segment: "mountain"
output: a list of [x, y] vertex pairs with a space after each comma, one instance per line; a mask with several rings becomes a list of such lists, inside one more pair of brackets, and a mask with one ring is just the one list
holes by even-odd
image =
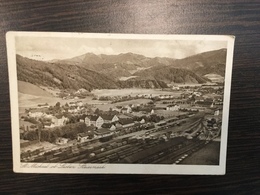
[[62, 89], [72, 89], [77, 90], [83, 88], [89, 90], [95, 89], [130, 88], [162, 88], [167, 87], [167, 84], [174, 83], [199, 83], [222, 81], [225, 73], [226, 49], [219, 49], [221, 50], [210, 51], [195, 55], [182, 59], [163, 58], [159, 57], [152, 58], [137, 54], [129, 53], [125, 53], [117, 55], [98, 55], [91, 53], [89, 53], [72, 58], [63, 60], [54, 60], [46, 62], [34, 60], [17, 55], [17, 68], [18, 80], [28, 82], [37, 86], [47, 86]]
[[168, 87], [166, 83], [162, 81], [160, 81], [153, 79], [137, 79], [134, 78], [130, 79], [122, 81], [118, 81], [119, 84], [121, 88], [147, 88], [151, 89], [158, 88], [166, 88]]
[[128, 79], [124, 81], [120, 81], [114, 80], [113, 74], [118, 74], [116, 69], [111, 73], [110, 78], [104, 75], [77, 65], [72, 65], [57, 63], [46, 62], [34, 60], [17, 55], [16, 57], [17, 63], [17, 71], [19, 83], [19, 91], [29, 94], [34, 93], [29, 90], [40, 92], [34, 88], [40, 86], [44, 86], [57, 88], [62, 89], [72, 89], [77, 90], [83, 88], [88, 90], [97, 89], [134, 88], [158, 88], [167, 87], [166, 83], [161, 81], [157, 81], [152, 79], [148, 80], [140, 80]]
[[77, 65], [85, 68], [91, 70], [101, 73], [108, 76], [112, 76], [114, 78], [118, 79], [121, 77], [125, 77], [130, 76], [134, 73], [141, 69], [149, 68], [155, 66], [159, 65], [163, 66], [170, 65], [175, 61], [175, 59], [169, 58], [161, 58], [157, 57], [153, 58], [146, 57], [142, 55], [131, 53], [124, 53], [116, 55], [108, 55], [102, 54], [98, 55], [91, 53], [87, 53], [73, 58], [57, 61], [55, 61], [56, 63], [72, 65]]
[[152, 58], [137, 54], [131, 53], [124, 53], [116, 55], [104, 55], [106, 54], [97, 55], [92, 53], [88, 53], [73, 58], [57, 61], [54, 63], [72, 65], [77, 65], [96, 72], [101, 73], [107, 76], [111, 76], [118, 80], [122, 77], [128, 77], [139, 71], [152, 68], [151, 70], [157, 69], [157, 67], [164, 67], [169, 66], [180, 69], [187, 69], [193, 72], [199, 76], [203, 76], [207, 74], [216, 74], [224, 76], [225, 72], [226, 53], [226, 49], [221, 49], [219, 50], [209, 51], [181, 59], [177, 59], [162, 57], [156, 57]]
[[16, 56], [17, 64], [17, 68], [18, 80], [28, 82], [35, 85], [40, 86], [48, 86], [61, 89], [73, 89], [77, 90], [81, 88], [84, 88], [88, 90], [95, 89], [100, 89], [119, 88], [118, 83], [112, 79], [107, 77], [102, 74], [84, 68], [79, 66], [56, 63], [45, 62], [29, 59], [18, 55]]
[[175, 60], [174, 64], [172, 66], [176, 67], [177, 68], [182, 68], [190, 70], [197, 74], [197, 75], [202, 76], [208, 74], [216, 74], [221, 75], [223, 78], [225, 74], [225, 69], [227, 50], [225, 49], [222, 49], [218, 50], [210, 51], [191, 56], [183, 59]]
[[203, 76], [205, 77], [212, 81], [212, 82], [219, 83], [223, 83], [224, 81], [224, 77], [221, 76], [217, 74], [208, 74]]
[[[140, 77], [143, 79], [151, 79], [158, 80], [162, 81], [166, 83], [203, 83], [211, 81], [214, 82], [218, 81], [219, 82], [223, 82], [225, 73], [226, 49], [222, 49], [218, 50], [212, 51], [202, 53], [185, 58], [176, 60], [169, 65], [161, 66], [154, 66], [148, 69], [142, 70], [135, 73], [132, 76]], [[213, 78], [215, 74], [215, 79]]]
[[100, 64], [116, 64], [133, 65], [132, 68], [137, 66], [138, 67], [147, 67], [159, 64], [164, 64], [169, 65], [175, 60], [171, 58], [160, 58], [158, 57], [152, 58], [137, 54], [135, 54], [130, 52], [128, 53], [123, 53], [116, 55], [109, 55], [103, 54], [97, 55], [93, 53], [88, 53], [68, 59], [61, 60], [55, 62], [59, 62], [64, 64], [77, 65], [88, 67], [88, 69], [96, 68], [95, 65]]
[[189, 70], [185, 69], [183, 69], [175, 68], [171, 66], [159, 67], [161, 66], [157, 66], [152, 68], [136, 72], [134, 75], [134, 76], [138, 76], [134, 79], [142, 78], [143, 79], [151, 80], [162, 81], [166, 83], [204, 83], [208, 81], [207, 79], [200, 76]]

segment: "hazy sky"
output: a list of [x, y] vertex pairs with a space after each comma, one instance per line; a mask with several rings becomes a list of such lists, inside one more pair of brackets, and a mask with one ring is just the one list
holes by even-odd
[[80, 55], [87, 53], [104, 54], [112, 55], [117, 54], [130, 52], [143, 55], [149, 57], [167, 57], [180, 59], [188, 56], [208, 51], [215, 50], [227, 47], [227, 41], [201, 41], [165, 40], [136, 40], [103, 39], [97, 38], [93, 39], [87, 38], [65, 38], [43, 37], [16, 37], [16, 53], [29, 58], [42, 60], [63, 59], [74, 57]]

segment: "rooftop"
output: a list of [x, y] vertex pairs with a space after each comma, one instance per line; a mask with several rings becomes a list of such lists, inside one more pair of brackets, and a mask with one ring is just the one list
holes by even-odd
[[88, 115], [85, 117], [90, 119], [90, 121], [95, 121], [100, 117], [97, 115]]
[[95, 130], [96, 134], [101, 135], [108, 134], [112, 132], [108, 129], [104, 128], [99, 128], [101, 129], [97, 129], [96, 132]]
[[129, 124], [134, 123], [133, 119], [129, 118], [121, 118], [120, 117], [119, 122], [121, 125], [125, 125]]
[[101, 117], [105, 120], [112, 120], [115, 115], [101, 115]]
[[102, 126], [104, 128], [111, 128], [113, 124], [109, 123], [103, 123]]

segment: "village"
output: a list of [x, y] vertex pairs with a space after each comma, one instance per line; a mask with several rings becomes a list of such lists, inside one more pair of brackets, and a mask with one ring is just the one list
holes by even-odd
[[[168, 123], [173, 126], [175, 125], [171, 122], [178, 121], [178, 126], [184, 122], [189, 123], [194, 115], [203, 115], [204, 120], [209, 120], [207, 125], [214, 129], [220, 128], [223, 100], [223, 85], [206, 85], [202, 86], [190, 86], [174, 87], [165, 90], [170, 91], [173, 95], [157, 94], [144, 94], [117, 96], [105, 96], [93, 97], [93, 99], [98, 100], [100, 104], [89, 104], [77, 97], [72, 98], [62, 97], [68, 100], [64, 105], [58, 102], [54, 105], [50, 105], [47, 103], [38, 104], [37, 108], [28, 108], [20, 116], [21, 159], [24, 161], [33, 161], [35, 157], [50, 151], [62, 148], [65, 148], [86, 143], [90, 146], [107, 142], [114, 139], [115, 140], [123, 136], [133, 137], [140, 132], [151, 129], [155, 129], [158, 131]], [[40, 143], [50, 143], [50, 147], [32, 147]], [[187, 133], [186, 128], [181, 131]], [[181, 95], [174, 95], [176, 92]], [[161, 136], [166, 140], [165, 135]], [[102, 109], [104, 104], [106, 109]]]

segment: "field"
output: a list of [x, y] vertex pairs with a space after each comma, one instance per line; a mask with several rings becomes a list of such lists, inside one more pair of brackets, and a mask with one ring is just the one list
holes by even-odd
[[22, 93], [18, 93], [19, 99], [19, 112], [24, 112], [25, 109], [31, 108], [35, 108], [39, 105], [37, 104], [42, 104], [49, 103], [47, 104], [53, 106], [58, 102], [59, 102], [63, 105], [70, 102], [81, 101], [84, 103], [92, 104], [97, 105], [107, 104], [111, 102], [110, 101], [106, 101], [92, 100], [92, 97], [87, 97], [83, 99], [69, 99], [65, 100], [61, 98], [55, 97], [47, 97], [32, 95]]
[[26, 94], [39, 96], [46, 97], [53, 97], [52, 94], [51, 94], [48, 92], [33, 84], [26, 82], [22, 81], [18, 81], [18, 91], [21, 93]]
[[[19, 106], [20, 112], [22, 112], [27, 108], [33, 108], [38, 106], [38, 104], [42, 104], [47, 103], [52, 106], [59, 102], [63, 105], [66, 103], [76, 101], [81, 101], [84, 103], [95, 105], [95, 107], [104, 110], [109, 110], [109, 108], [114, 107], [119, 105], [122, 106], [130, 104], [144, 104], [150, 101], [149, 99], [138, 99], [121, 102], [116, 103], [111, 105], [111, 101], [106, 101], [92, 100], [92, 97], [87, 97], [83, 99], [71, 99], [65, 100], [61, 98], [52, 96], [50, 93], [38, 87], [34, 85], [34, 88], [37, 87], [36, 91], [34, 92], [30, 92], [28, 87], [31, 85], [27, 83], [24, 86], [21, 91], [19, 88]], [[104, 89], [100, 90], [94, 90], [92, 93], [97, 96], [129, 96], [127, 95], [134, 96], [141, 94], [166, 95], [172, 95], [176, 97], [177, 97], [182, 93], [180, 92], [164, 91], [156, 89]], [[37, 95], [38, 93], [39, 91], [39, 95]], [[54, 92], [51, 93], [54, 94]]]
[[108, 111], [110, 107], [111, 108], [118, 106], [125, 106], [131, 104], [145, 104], [151, 101], [152, 100], [146, 99], [133, 99], [135, 100], [130, 100], [121, 102], [113, 103], [114, 104], [107, 102], [108, 103], [99, 104], [95, 104], [95, 106], [93, 107], [106, 111]]
[[48, 103], [50, 105], [55, 105], [58, 101], [62, 103], [63, 102], [61, 98], [51, 97], [38, 96], [34, 95], [26, 94], [18, 92], [19, 100], [19, 107], [30, 108], [37, 107], [38, 104]]
[[61, 92], [61, 90], [48, 87], [42, 86], [39, 87], [41, 88], [45, 91], [51, 94], [55, 97], [59, 96], [57, 94]]
[[139, 94], [142, 95], [148, 94], [157, 95], [172, 95], [178, 97], [181, 93], [180, 91], [176, 92], [177, 91], [165, 91], [158, 89], [102, 89], [100, 90], [93, 90], [92, 93], [97, 96], [99, 97], [102, 96], [126, 96], [130, 95], [131, 96], [135, 96]]
[[221, 142], [214, 141], [210, 143], [207, 146], [196, 152], [184, 160], [183, 159], [182, 164], [195, 165], [219, 165], [220, 144], [220, 143]]

